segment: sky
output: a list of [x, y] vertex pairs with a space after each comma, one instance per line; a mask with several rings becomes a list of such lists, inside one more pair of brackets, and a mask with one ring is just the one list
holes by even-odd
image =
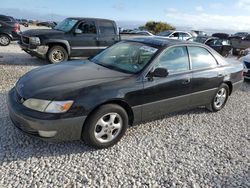
[[160, 21], [169, 23], [175, 26], [186, 26], [195, 29], [203, 29], [201, 28], [212, 29], [239, 30], [250, 31], [250, 0], [188, 0], [107, 0], [29, 0], [1, 0], [0, 7], [0, 14], [8, 14], [18, 18], [25, 18], [47, 20], [53, 20], [58, 21], [69, 16], [90, 17], [94, 17], [112, 19], [124, 24], [129, 24], [132, 26], [140, 25], [148, 21]]

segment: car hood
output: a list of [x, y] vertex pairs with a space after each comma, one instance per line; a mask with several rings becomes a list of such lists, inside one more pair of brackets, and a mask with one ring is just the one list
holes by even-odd
[[53, 29], [31, 29], [33, 30], [29, 30], [22, 32], [22, 35], [30, 37], [28, 36], [33, 36], [48, 35], [55, 35], [64, 34], [64, 32], [62, 31], [57, 30]]
[[71, 61], [53, 65], [49, 65], [37, 68], [27, 73], [22, 77], [19, 80], [16, 85], [16, 89], [19, 94], [20, 95], [25, 98], [37, 98], [37, 97], [46, 99], [50, 99], [54, 96], [59, 95], [65, 92], [73, 92], [90, 86], [99, 84], [107, 82], [110, 82], [132, 76], [131, 75], [109, 69], [96, 64], [87, 60], [83, 61], [79, 60], [77, 61]]

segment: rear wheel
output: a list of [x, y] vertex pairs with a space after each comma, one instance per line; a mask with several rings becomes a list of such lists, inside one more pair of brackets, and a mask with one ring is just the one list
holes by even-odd
[[11, 39], [8, 35], [2, 34], [0, 34], [0, 45], [3, 46], [8, 46], [10, 44], [11, 40]]
[[68, 59], [68, 54], [64, 47], [60, 46], [52, 46], [49, 50], [47, 55], [48, 59], [51, 63], [59, 63], [63, 61], [67, 61]]
[[127, 128], [128, 128], [128, 116], [126, 112], [121, 106], [114, 104], [108, 104], [100, 107], [88, 118], [84, 126], [82, 136], [83, 140], [89, 145], [93, 147], [101, 149], [101, 148], [105, 148], [110, 147], [117, 143], [122, 137], [125, 133]]
[[233, 48], [233, 52], [232, 50], [234, 56], [238, 56], [239, 54], [239, 50], [238, 52], [236, 48]]
[[229, 94], [229, 88], [227, 84], [222, 84], [217, 91], [211, 103], [210, 108], [207, 109], [211, 110], [209, 111], [216, 112], [222, 109], [225, 105], [227, 101]]

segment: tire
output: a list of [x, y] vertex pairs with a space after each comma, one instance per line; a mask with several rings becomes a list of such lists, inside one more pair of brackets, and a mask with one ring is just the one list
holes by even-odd
[[0, 46], [8, 46], [10, 44], [11, 40], [11, 39], [8, 35], [2, 34], [0, 34]]
[[229, 89], [228, 85], [223, 83], [219, 88], [214, 96], [212, 101], [208, 108], [210, 111], [215, 112], [220, 111], [225, 105], [228, 99], [229, 95]]
[[59, 63], [63, 61], [67, 61], [68, 59], [68, 54], [65, 48], [61, 46], [57, 45], [56, 46], [52, 46], [49, 50], [47, 54], [47, 57], [50, 63]]
[[86, 144], [95, 148], [99, 149], [111, 147], [119, 141], [125, 133], [128, 127], [128, 116], [125, 110], [121, 106], [114, 104], [109, 104], [101, 106], [90, 115], [87, 119], [85, 124], [83, 128], [82, 137], [82, 138]]
[[238, 56], [239, 54], [239, 53], [236, 48], [233, 48], [232, 54], [235, 56]]

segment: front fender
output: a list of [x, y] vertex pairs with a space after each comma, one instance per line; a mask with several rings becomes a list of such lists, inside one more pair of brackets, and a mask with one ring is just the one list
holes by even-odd
[[55, 39], [49, 39], [47, 40], [46, 40], [43, 42], [45, 45], [49, 45], [54, 43], [57, 44], [63, 44], [66, 48], [67, 51], [69, 55], [71, 54], [71, 50], [69, 42], [67, 40]]

